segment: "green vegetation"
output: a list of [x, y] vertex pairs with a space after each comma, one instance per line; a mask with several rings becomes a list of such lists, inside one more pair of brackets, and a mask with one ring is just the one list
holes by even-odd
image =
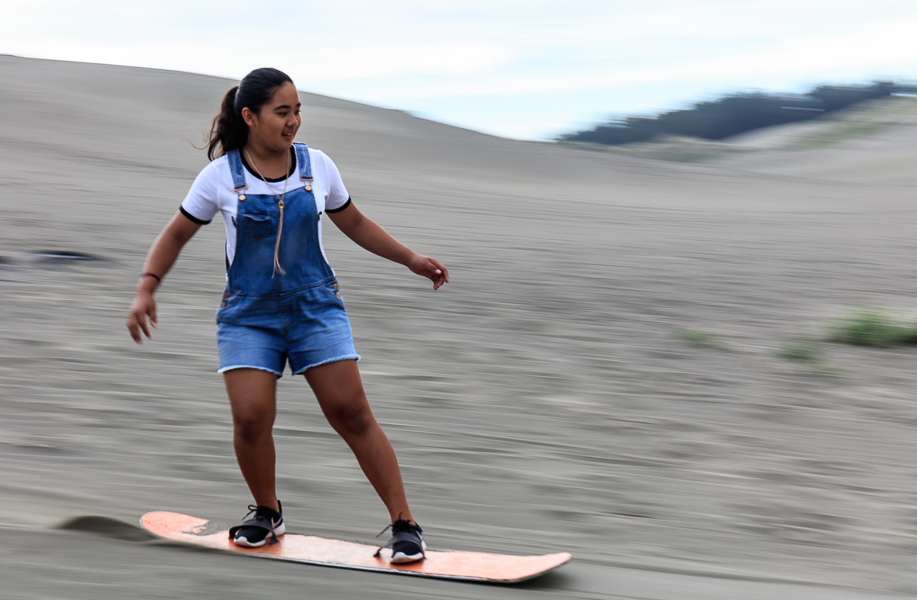
[[813, 363], [821, 363], [823, 354], [822, 345], [815, 341], [799, 339], [793, 339], [787, 341], [784, 345], [777, 350], [777, 355], [782, 358], [795, 361]]
[[855, 345], [877, 347], [893, 347], [917, 343], [917, 322], [893, 316], [884, 311], [873, 309], [861, 309], [852, 313], [846, 318], [832, 324], [830, 328], [831, 340]]
[[777, 356], [783, 359], [800, 363], [805, 366], [808, 371], [814, 374], [825, 375], [833, 375], [838, 373], [840, 369], [827, 363], [825, 359], [823, 343], [805, 339], [789, 339], [776, 351]]
[[[850, 86], [820, 86], [803, 95], [744, 94], [729, 96], [713, 101], [699, 103], [688, 109], [668, 112], [655, 117], [630, 117], [614, 120], [589, 130], [570, 133], [558, 137], [556, 141], [616, 145], [648, 141], [663, 136], [690, 137], [711, 140], [719, 140], [757, 129], [781, 124], [811, 120], [869, 100], [888, 97], [896, 93], [913, 93], [915, 87], [888, 82], [876, 82], [870, 85]], [[842, 137], [855, 132], [838, 132]]]
[[723, 348], [724, 345], [718, 336], [711, 332], [701, 330], [681, 328], [675, 330], [674, 333], [677, 338], [693, 346], [712, 348]]
[[876, 122], [860, 122], [859, 121], [838, 123], [815, 135], [809, 136], [800, 140], [789, 149], [796, 150], [815, 149], [833, 146], [852, 138], [863, 137], [879, 132], [886, 128], [887, 124]]
[[[861, 309], [849, 311], [848, 315], [829, 324], [827, 337], [817, 335], [785, 339], [773, 352], [779, 358], [797, 363], [812, 374], [833, 375], [839, 373], [841, 369], [828, 363], [826, 355], [827, 342], [836, 342], [868, 347], [887, 348], [917, 344], [917, 318], [906, 318], [878, 309]], [[700, 329], [680, 328], [673, 331], [674, 336], [683, 342], [695, 347], [717, 349], [729, 349], [718, 334]]]

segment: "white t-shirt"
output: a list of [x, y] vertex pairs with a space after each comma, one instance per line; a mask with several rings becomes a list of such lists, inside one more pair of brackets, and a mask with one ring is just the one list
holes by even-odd
[[[235, 218], [237, 214], [238, 193], [234, 189], [232, 174], [227, 156], [222, 156], [212, 161], [198, 174], [180, 207], [181, 213], [198, 224], [209, 224], [218, 211], [222, 214], [226, 230], [226, 249], [227, 265], [232, 265], [236, 246], [236, 231]], [[320, 150], [308, 148], [313, 180], [311, 184], [319, 220], [318, 225], [319, 244], [321, 244], [321, 218], [324, 213], [341, 211], [349, 204], [350, 198], [337, 168], [331, 159]], [[243, 157], [244, 172], [248, 188], [241, 193], [252, 195], [280, 195], [284, 187], [284, 180], [266, 182], [250, 169]], [[292, 173], [286, 181], [287, 193], [304, 186], [296, 162], [295, 149], [291, 149], [293, 164]]]

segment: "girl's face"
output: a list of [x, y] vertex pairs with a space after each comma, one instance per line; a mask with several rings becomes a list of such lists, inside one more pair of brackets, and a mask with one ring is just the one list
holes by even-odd
[[242, 111], [243, 118], [249, 127], [249, 135], [248, 142], [268, 151], [285, 151], [289, 149], [301, 124], [301, 104], [298, 93], [293, 84], [286, 82], [275, 92], [270, 101], [263, 105], [257, 113], [252, 111], [246, 107]]

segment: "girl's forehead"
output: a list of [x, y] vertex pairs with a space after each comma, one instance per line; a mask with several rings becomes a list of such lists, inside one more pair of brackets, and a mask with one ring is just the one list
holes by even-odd
[[295, 105], [300, 103], [298, 91], [293, 84], [286, 82], [273, 93], [270, 104], [275, 105], [282, 105], [286, 104]]

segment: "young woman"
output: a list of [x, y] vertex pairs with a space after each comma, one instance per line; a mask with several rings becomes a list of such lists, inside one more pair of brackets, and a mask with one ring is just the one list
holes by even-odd
[[154, 242], [148, 253], [126, 324], [137, 344], [156, 326], [155, 291], [190, 238], [220, 211], [226, 226], [227, 286], [216, 319], [219, 357], [232, 412], [234, 449], [242, 474], [255, 500], [247, 519], [229, 532], [236, 545], [255, 547], [274, 542], [285, 532], [282, 509], [275, 490], [275, 449], [271, 432], [276, 412], [276, 384], [288, 361], [293, 374], [303, 374], [330, 424], [352, 449], [361, 467], [388, 510], [392, 529], [392, 563], [412, 562], [424, 558], [424, 539], [407, 503], [399, 467], [391, 445], [371, 412], [360, 378], [351, 331], [334, 274], [325, 257], [321, 242], [321, 224], [325, 215], [358, 245], [432, 280], [434, 290], [449, 281], [447, 269], [437, 260], [412, 252], [360, 212], [349, 197], [336, 166], [324, 153], [293, 141], [301, 123], [299, 95], [290, 78], [276, 69], [257, 69], [227, 93], [212, 128], [208, 151], [211, 162], [199, 173], [180, 208]]

